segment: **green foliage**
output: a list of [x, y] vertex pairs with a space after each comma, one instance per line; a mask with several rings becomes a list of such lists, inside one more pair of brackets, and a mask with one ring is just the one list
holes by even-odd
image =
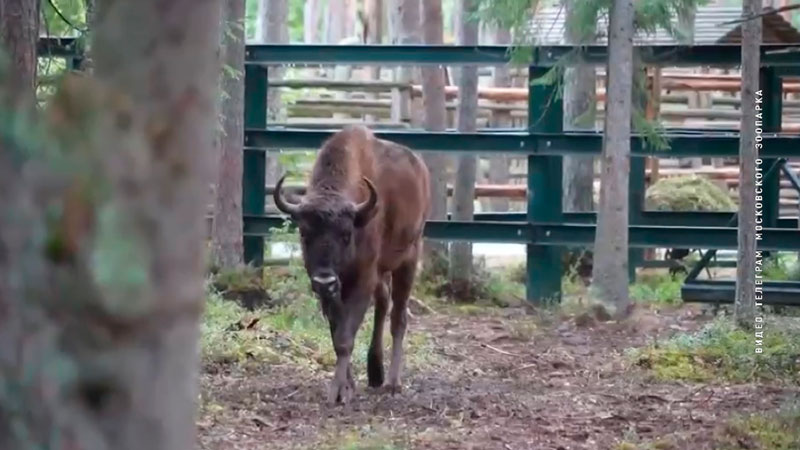
[[[288, 0], [288, 24], [289, 38], [290, 42], [302, 42], [304, 38], [304, 10], [305, 0]], [[257, 34], [256, 29], [257, 25], [258, 7], [259, 0], [246, 0], [245, 30], [248, 39], [254, 39]]]
[[40, 0], [40, 6], [42, 13], [42, 23], [49, 35], [56, 36], [78, 36], [83, 35], [86, 30], [86, 9], [85, 0]]
[[763, 354], [754, 353], [755, 335], [737, 328], [729, 318], [720, 318], [706, 325], [701, 331], [691, 334], [679, 334], [661, 344], [653, 344], [645, 348], [630, 351], [629, 355], [636, 365], [647, 368], [656, 378], [670, 380], [707, 381], [718, 378], [738, 382], [748, 382], [760, 380], [787, 380], [794, 383], [800, 382], [800, 328], [790, 319], [784, 319], [786, 323], [779, 325], [767, 325], [759, 338], [763, 340]]
[[734, 211], [738, 208], [728, 193], [706, 178], [701, 176], [692, 175], [686, 176], [663, 178], [659, 180], [648, 189], [645, 196], [646, 209], [662, 211]]
[[777, 253], [763, 260], [763, 270], [762, 274], [764, 278], [769, 280], [790, 281], [800, 281], [800, 262], [797, 258], [797, 255], [793, 253]]
[[776, 413], [762, 414], [753, 414], [736, 417], [728, 422], [715, 437], [719, 450], [736, 450], [746, 448], [753, 448], [775, 450], [792, 450], [800, 448], [800, 399], [794, 398], [793, 401]]
[[[414, 294], [420, 298], [447, 301], [454, 298], [459, 298], [466, 302], [488, 304], [505, 307], [517, 304], [524, 299], [524, 282], [520, 282], [515, 269], [503, 270], [486, 270], [485, 261], [479, 259], [473, 265], [473, 273], [469, 280], [469, 287], [454, 286], [449, 279], [449, 261], [442, 257], [438, 262], [430, 264], [428, 269], [420, 273], [414, 287]], [[468, 289], [466, 293], [461, 289]]]
[[[253, 269], [241, 269], [244, 273], [226, 273], [209, 281], [207, 306], [203, 324], [203, 357], [206, 364], [235, 364], [246, 367], [252, 364], [257, 366], [266, 362], [295, 364], [305, 366], [312, 370], [332, 370], [336, 359], [330, 339], [329, 327], [311, 290], [308, 277], [300, 259], [295, 258], [288, 267], [267, 267], [260, 271], [260, 279], [253, 280]], [[236, 303], [229, 300], [215, 288], [220, 282], [247, 287], [255, 284], [264, 289], [277, 305], [270, 308], [257, 308], [253, 311], [248, 311]], [[412, 367], [430, 362], [433, 355], [432, 348], [423, 334], [416, 333], [408, 335], [406, 342], [408, 364]], [[367, 312], [365, 320], [357, 337], [353, 355], [354, 369], [363, 373], [366, 367], [366, 356], [373, 328], [372, 314]], [[287, 242], [297, 242], [298, 238], [296, 231], [291, 231], [288, 224], [281, 229], [273, 229], [272, 235], [273, 241]], [[389, 327], [386, 327], [385, 342], [390, 342]]]
[[662, 305], [660, 304], [674, 305], [682, 303], [681, 296], [681, 287], [683, 280], [677, 277], [674, 279], [668, 275], [659, 274], [652, 276], [643, 276], [635, 283], [630, 286], [630, 295], [633, 300], [638, 302]]

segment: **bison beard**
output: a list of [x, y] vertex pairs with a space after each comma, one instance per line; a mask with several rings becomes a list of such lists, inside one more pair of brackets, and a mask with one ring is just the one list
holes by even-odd
[[401, 375], [404, 355], [403, 345], [407, 324], [407, 305], [421, 252], [423, 231], [430, 207], [428, 170], [422, 160], [408, 148], [377, 138], [364, 126], [350, 126], [335, 134], [324, 143], [315, 162], [305, 195], [299, 203], [288, 202], [282, 194], [283, 176], [277, 184], [273, 196], [279, 210], [289, 215], [299, 228], [304, 264], [329, 325], [337, 362], [328, 397], [329, 402], [346, 403], [352, 398], [355, 387], [352, 371], [351, 357], [355, 337], [373, 297], [375, 301], [375, 324], [368, 356], [368, 382], [371, 387], [381, 387], [384, 383], [383, 352], [383, 329], [391, 298], [391, 316], [392, 352], [387, 385], [393, 394], [401, 390]]

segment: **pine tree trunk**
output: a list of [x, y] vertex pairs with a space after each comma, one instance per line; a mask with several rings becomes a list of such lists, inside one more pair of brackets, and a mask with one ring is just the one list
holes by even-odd
[[609, 17], [609, 57], [607, 71], [607, 96], [603, 146], [600, 201], [594, 249], [594, 260], [592, 278], [596, 296], [605, 303], [613, 306], [617, 317], [626, 316], [630, 311], [630, 302], [628, 288], [628, 181], [630, 169], [630, 145], [633, 69], [633, 25], [634, 11], [632, 0], [614, 0]]
[[[195, 449], [195, 416], [198, 390], [199, 320], [204, 306], [204, 215], [207, 204], [206, 188], [213, 176], [214, 111], [220, 29], [220, 2], [184, 0], [99, 1], [93, 40], [94, 77], [68, 76], [54, 97], [39, 132], [59, 145], [37, 150], [25, 127], [0, 135], [0, 250], [0, 371], [5, 388], [0, 400], [0, 448], [71, 448], [91, 450], [186, 450]], [[4, 106], [0, 121], [9, 120]]]
[[[419, 0], [392, 0], [389, 18], [391, 42], [395, 45], [407, 45], [418, 44], [422, 42], [421, 37], [420, 4]], [[422, 122], [417, 115], [413, 114], [413, 101], [410, 94], [410, 89], [392, 89], [392, 120], [414, 124]], [[420, 83], [418, 70], [409, 66], [399, 66], [395, 71], [395, 80], [408, 85]]]
[[[422, 75], [424, 110], [424, 126], [427, 131], [446, 131], [447, 118], [445, 106], [445, 75], [443, 67], [431, 66], [426, 66], [421, 69]], [[447, 216], [447, 157], [441, 153], [425, 152], [424, 157], [431, 179], [431, 220], [445, 220]], [[425, 43], [431, 45], [443, 45], [443, 27], [442, 4], [441, 0], [422, 0], [422, 18], [423, 34]], [[427, 241], [425, 245], [426, 251], [426, 263], [431, 264], [436, 267], [443, 262], [447, 262], [447, 246], [441, 242]]]
[[38, 39], [40, 2], [36, 0], [1, 0], [0, 5], [0, 49], [8, 56], [10, 67], [10, 72], [14, 85], [33, 96], [35, 96], [37, 70], [37, 53], [36, 48]]
[[[461, 221], [473, 221], [477, 161], [474, 155], [467, 154], [459, 157], [456, 173], [453, 198], [454, 208], [453, 219]], [[477, 66], [461, 66], [458, 83], [459, 87], [459, 97], [457, 127], [460, 132], [476, 132], [478, 97], [478, 79]], [[454, 242], [451, 249], [450, 260], [450, 281], [454, 296], [462, 300], [469, 300], [471, 296], [470, 284], [473, 272], [472, 247], [469, 242]], [[479, 22], [472, 18], [477, 9], [476, 0], [462, 0], [458, 37], [458, 45], [478, 45]]]
[[224, 26], [229, 29], [223, 35], [223, 64], [228, 68], [222, 71], [222, 91], [226, 93], [221, 104], [223, 135], [220, 139], [214, 213], [214, 219], [212, 223], [212, 259], [216, 267], [223, 269], [231, 269], [243, 263], [242, 175], [243, 171], [244, 113], [244, 81], [245, 37], [244, 30], [245, 0], [224, 0]]
[[[510, 183], [509, 168], [509, 158], [504, 155], [497, 155], [489, 158], [489, 183], [496, 184], [505, 185]], [[512, 83], [508, 65], [496, 66], [494, 70], [493, 85], [497, 87], [511, 87]], [[514, 125], [510, 112], [504, 111], [494, 111], [492, 117], [491, 127], [496, 128], [510, 128]], [[509, 45], [511, 42], [511, 36], [510, 31], [495, 27], [494, 31], [495, 37], [495, 43], [498, 45]], [[491, 211], [505, 212], [509, 210], [509, 200], [506, 198], [492, 198], [490, 201]]]
[[[383, 0], [365, 0], [365, 14], [366, 18], [365, 25], [365, 43], [374, 45], [381, 44], [383, 33]], [[373, 65], [368, 68], [368, 75], [371, 80], [380, 80], [381, 66]], [[375, 116], [369, 114], [365, 116], [365, 121], [370, 122], [375, 121]], [[368, 98], [378, 99], [378, 94], [368, 94]]]
[[[260, 0], [266, 3], [264, 10], [266, 17], [262, 22], [266, 28], [262, 32], [266, 43], [275, 44], [289, 44], [288, 16], [288, 0]], [[267, 105], [268, 113], [267, 122], [285, 122], [287, 113], [282, 100], [281, 91], [277, 88], [269, 88], [268, 93]], [[281, 169], [276, 156], [267, 155], [266, 160], [265, 181], [267, 185], [273, 185], [277, 182]], [[285, 68], [281, 66], [270, 66], [268, 70], [270, 82], [283, 80], [285, 74]], [[269, 195], [265, 206], [270, 207], [273, 202]]]
[[[564, 98], [564, 130], [591, 130], [595, 128], [596, 112], [596, 74], [594, 66], [590, 64], [579, 64], [566, 70], [565, 75]], [[594, 210], [593, 192], [594, 172], [594, 156], [564, 156], [563, 163], [563, 182], [564, 212], [585, 212]], [[565, 31], [567, 43], [578, 45], [592, 43], [595, 31], [593, 26], [586, 36], [572, 26], [575, 12], [576, 0], [571, 0], [566, 4], [568, 26]]]
[[[758, 154], [755, 143], [756, 133], [756, 93], [759, 88], [760, 49], [762, 34], [762, 18], [743, 22], [742, 27], [742, 65], [740, 145], [739, 153], [740, 157], [737, 272], [736, 299], [734, 307], [735, 320], [740, 327], [751, 330], [754, 326], [755, 304], [756, 253], [756, 202], [755, 195], [756, 161]], [[757, 0], [745, 0], [743, 4], [743, 16], [751, 16], [761, 12], [761, 2]]]
[[319, 39], [319, 26], [321, 14], [321, 4], [320, 0], [307, 0], [304, 6], [304, 42], [308, 44], [316, 43]]
[[[84, 0], [85, 8], [85, 21], [88, 32], [91, 33], [94, 26], [95, 16], [95, 0]], [[91, 73], [93, 69], [91, 50], [91, 39], [89, 39], [85, 48], [83, 56], [80, 63], [80, 70], [87, 73]]]

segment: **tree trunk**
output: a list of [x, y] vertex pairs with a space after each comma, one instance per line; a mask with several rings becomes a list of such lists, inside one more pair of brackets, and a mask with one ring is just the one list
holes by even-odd
[[[746, 329], [752, 329], [754, 325], [757, 246], [756, 225], [756, 160], [758, 156], [756, 145], [756, 129], [757, 113], [756, 108], [761, 109], [756, 103], [759, 86], [760, 47], [762, 35], [762, 18], [747, 21], [742, 24], [742, 62], [740, 146], [740, 152], [738, 242], [736, 299], [734, 310], [735, 319], [739, 326]], [[757, 0], [746, 0], [743, 4], [743, 17], [751, 16], [761, 12], [761, 2]]]
[[607, 71], [607, 96], [603, 146], [600, 201], [594, 249], [593, 283], [598, 299], [614, 307], [616, 317], [625, 317], [630, 311], [630, 302], [628, 288], [628, 201], [629, 191], [628, 182], [630, 167], [630, 143], [633, 70], [633, 25], [634, 11], [632, 0], [614, 0], [609, 16], [609, 57]]
[[[459, 157], [454, 188], [454, 220], [465, 221], [473, 221], [477, 161], [475, 156], [467, 154]], [[478, 80], [477, 65], [461, 66], [459, 79], [458, 128], [459, 132], [476, 132], [478, 98]], [[468, 242], [454, 242], [451, 249], [450, 278], [453, 295], [458, 299], [467, 300], [472, 297], [470, 287], [473, 270], [472, 263], [472, 245]], [[477, 0], [462, 0], [461, 15], [458, 37], [459, 45], [478, 45], [479, 22], [471, 18], [477, 9]]]
[[[85, 17], [86, 29], [90, 34], [94, 27], [95, 17], [95, 0], [84, 0], [85, 4]], [[88, 39], [85, 47], [83, 56], [80, 62], [80, 70], [87, 73], [91, 73], [93, 69], [91, 50], [91, 39]]]
[[355, 0], [328, 0], [328, 6], [325, 23], [325, 37], [327, 43], [335, 44], [339, 44], [342, 40], [351, 36], [355, 29]]
[[[392, 0], [391, 10], [389, 15], [391, 42], [396, 45], [412, 45], [421, 43], [420, 34], [420, 2], [412, 0]], [[419, 122], [418, 116], [412, 113], [413, 105], [410, 89], [392, 89], [392, 121], [409, 123]], [[400, 66], [395, 71], [395, 80], [408, 85], [419, 84], [418, 70], [408, 66]]]
[[[383, 33], [383, 0], [365, 0], [365, 10], [366, 19], [364, 24], [365, 30], [365, 43], [374, 45], [381, 44]], [[381, 67], [377, 65], [373, 65], [368, 68], [368, 73], [369, 79], [376, 80], [380, 80]], [[371, 122], [377, 119], [371, 114], [364, 117], [367, 122]], [[369, 98], [378, 98], [378, 94], [367, 94]]]
[[[260, 0], [267, 3], [264, 9], [266, 17], [262, 22], [266, 28], [261, 32], [265, 39], [265, 43], [276, 44], [289, 44], [288, 17], [288, 0]], [[281, 91], [277, 88], [269, 88], [268, 93], [267, 105], [268, 111], [267, 122], [285, 122], [286, 116], [285, 106], [282, 101]], [[266, 160], [265, 183], [272, 186], [277, 182], [281, 169], [276, 156], [267, 155]], [[282, 80], [285, 75], [285, 68], [281, 66], [269, 66], [269, 78], [270, 82]], [[270, 207], [273, 202], [269, 195], [265, 206]]]
[[11, 81], [17, 88], [21, 89], [33, 98], [35, 97], [37, 69], [37, 42], [39, 34], [39, 20], [40, 2], [36, 0], [2, 0], [0, 4], [0, 50], [6, 53], [9, 60]]
[[[106, 0], [99, 2], [93, 40], [94, 78], [75, 76], [64, 79], [36, 133], [56, 144], [41, 150], [30, 139], [31, 124], [0, 135], [0, 201], [6, 214], [0, 216], [0, 371], [5, 388], [0, 400], [0, 448], [62, 448], [134, 450], [186, 450], [195, 449], [199, 324], [204, 302], [204, 215], [207, 203], [206, 188], [213, 175], [214, 103], [220, 30], [220, 2], [188, 0], [123, 2]], [[0, 107], [3, 123], [9, 119], [8, 109]]]
[[[444, 68], [439, 66], [425, 66], [421, 68], [424, 104], [424, 123], [426, 131], [445, 131], [447, 118], [445, 106], [445, 79]], [[447, 157], [441, 153], [425, 152], [424, 158], [430, 174], [431, 182], [431, 220], [445, 220], [447, 216], [447, 190], [446, 181]], [[422, 21], [424, 41], [429, 45], [443, 45], [443, 31], [442, 4], [441, 0], [422, 0]], [[447, 246], [441, 242], [429, 241], [425, 243], [426, 253], [426, 262], [440, 268], [439, 264], [446, 263]]]
[[304, 42], [308, 44], [316, 43], [319, 39], [318, 37], [319, 31], [319, 26], [321, 14], [321, 8], [320, 0], [307, 0], [304, 6]]
[[[590, 64], [580, 64], [565, 70], [564, 103], [564, 130], [591, 130], [595, 128], [596, 114], [596, 74], [594, 66]], [[564, 212], [585, 212], [594, 210], [593, 192], [594, 176], [594, 156], [564, 156], [563, 163], [563, 186]], [[595, 32], [594, 26], [585, 36], [581, 34], [574, 22], [575, 18], [576, 0], [571, 0], [566, 5], [567, 22], [568, 26], [565, 30], [565, 36], [568, 43], [576, 45], [592, 43]]]
[[[509, 168], [509, 158], [504, 155], [497, 155], [489, 158], [489, 183], [505, 185], [510, 183]], [[511, 87], [512, 83], [508, 65], [498, 66], [494, 67], [493, 85], [497, 87]], [[510, 111], [494, 111], [492, 117], [491, 127], [495, 128], [512, 128], [513, 122]], [[511, 35], [510, 31], [501, 29], [500, 27], [495, 26], [495, 41], [497, 45], [509, 45], [511, 42]], [[492, 198], [490, 201], [491, 211], [505, 212], [509, 210], [509, 202], [507, 198]]]
[[221, 107], [223, 135], [220, 139], [220, 149], [218, 159], [214, 216], [212, 224], [212, 260], [215, 266], [222, 269], [230, 269], [240, 265], [243, 261], [242, 175], [243, 171], [244, 113], [244, 79], [245, 37], [244, 25], [245, 11], [245, 0], [224, 0], [225, 13], [223, 18], [227, 32], [223, 34], [223, 64], [228, 67], [222, 71], [222, 90], [224, 94]]

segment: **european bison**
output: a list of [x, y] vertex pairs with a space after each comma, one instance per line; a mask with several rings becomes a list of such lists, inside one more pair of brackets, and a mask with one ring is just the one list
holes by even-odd
[[391, 318], [392, 352], [387, 384], [393, 394], [401, 390], [401, 373], [404, 355], [403, 344], [407, 323], [407, 305], [421, 252], [423, 230], [430, 209], [429, 176], [423, 160], [406, 147], [377, 138], [364, 126], [350, 126], [333, 135], [323, 144], [313, 168], [305, 194], [298, 203], [292, 203], [283, 196], [281, 190], [285, 175], [277, 183], [273, 195], [277, 209], [290, 216], [299, 228], [304, 264], [312, 283], [312, 288], [320, 300], [322, 312], [328, 320], [337, 361], [328, 397], [328, 402], [347, 403], [354, 393], [355, 385], [352, 374], [351, 359], [355, 336], [374, 295], [375, 301], [375, 324], [368, 356], [368, 383], [371, 388], [384, 385], [383, 354], [383, 326], [392, 296]]

